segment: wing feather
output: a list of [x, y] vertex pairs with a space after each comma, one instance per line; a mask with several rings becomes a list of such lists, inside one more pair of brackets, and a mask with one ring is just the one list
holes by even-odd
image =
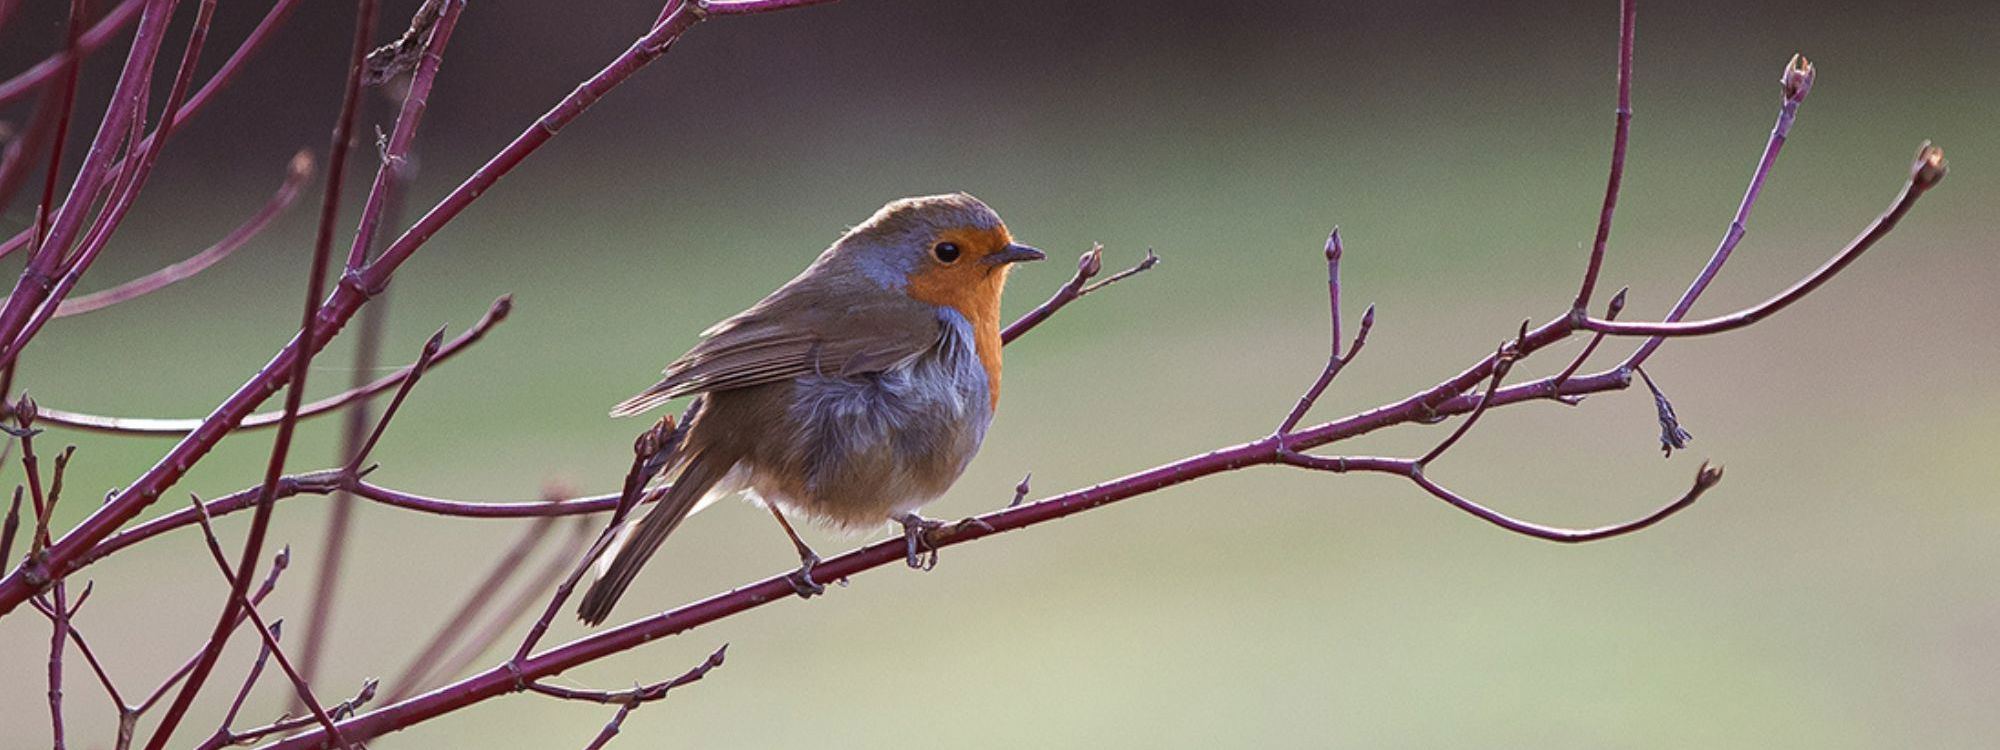
[[[662, 381], [613, 408], [614, 417], [643, 412], [680, 396], [744, 388], [808, 375], [843, 376], [885, 371], [921, 354], [935, 344], [943, 329], [932, 306], [900, 295], [842, 293], [849, 289], [821, 289], [814, 295], [807, 277], [802, 277], [740, 314], [710, 327], [695, 347], [665, 368]], [[812, 304], [812, 300], [860, 298], [870, 301], [844, 305]]]

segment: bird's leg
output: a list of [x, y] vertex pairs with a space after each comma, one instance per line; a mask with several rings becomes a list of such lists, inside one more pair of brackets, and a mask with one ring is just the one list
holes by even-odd
[[819, 563], [820, 559], [809, 546], [805, 544], [776, 505], [767, 503], [767, 506], [789, 537], [801, 559], [801, 568], [786, 577], [800, 598], [809, 598], [814, 595], [824, 593], [825, 587], [814, 580], [811, 574], [813, 567]]

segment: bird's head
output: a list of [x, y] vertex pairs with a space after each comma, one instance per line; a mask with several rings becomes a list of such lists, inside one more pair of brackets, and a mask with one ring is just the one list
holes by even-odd
[[847, 256], [857, 270], [883, 288], [899, 291], [919, 301], [957, 310], [977, 326], [997, 325], [1000, 298], [1008, 272], [1015, 263], [1044, 259], [1043, 251], [1015, 242], [999, 216], [980, 200], [962, 192], [901, 199], [887, 204], [837, 242], [833, 252]]

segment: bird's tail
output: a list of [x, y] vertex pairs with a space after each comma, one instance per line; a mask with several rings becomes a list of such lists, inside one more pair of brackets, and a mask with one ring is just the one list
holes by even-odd
[[601, 623], [641, 568], [669, 535], [702, 499], [734, 466], [735, 458], [719, 456], [715, 451], [705, 450], [694, 454], [664, 495], [636, 525], [620, 531], [618, 537], [602, 554], [600, 559], [610, 559], [583, 597], [578, 612], [579, 618], [589, 626]]

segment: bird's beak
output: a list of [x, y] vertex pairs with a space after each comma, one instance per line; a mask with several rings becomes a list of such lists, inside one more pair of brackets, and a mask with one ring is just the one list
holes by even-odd
[[1020, 262], [1044, 260], [1046, 256], [1045, 252], [1033, 247], [1016, 243], [1011, 243], [999, 250], [988, 255], [983, 259], [985, 263], [995, 266], [1000, 266]]

